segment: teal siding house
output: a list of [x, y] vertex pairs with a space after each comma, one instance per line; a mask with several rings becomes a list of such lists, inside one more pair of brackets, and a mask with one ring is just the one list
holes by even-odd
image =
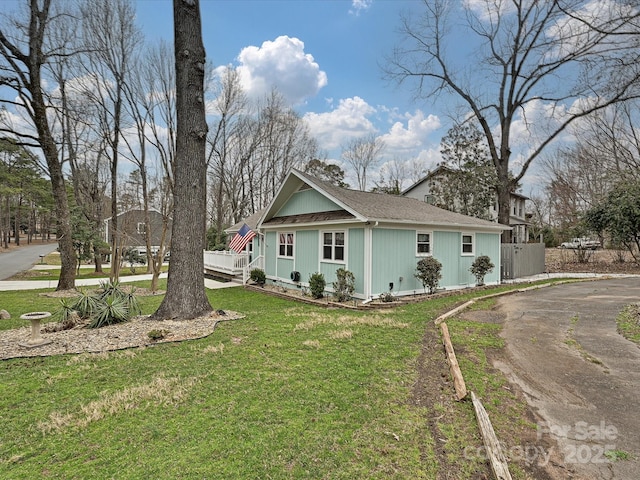
[[415, 277], [417, 262], [427, 256], [432, 256], [442, 263], [442, 277], [438, 287], [448, 289], [457, 289], [475, 285], [475, 277], [468, 271], [476, 256], [488, 255], [496, 267], [485, 278], [485, 284], [498, 284], [500, 280], [500, 235], [506, 226], [443, 210], [416, 199], [379, 193], [364, 192], [341, 188], [296, 170], [291, 170], [269, 206], [261, 212], [255, 226], [259, 234], [253, 250], [254, 256], [259, 253], [268, 280], [292, 288], [307, 288], [310, 275], [317, 272], [324, 274], [328, 292], [336, 278], [336, 270], [343, 267], [355, 275], [355, 297], [363, 300], [378, 297], [381, 293], [390, 292], [395, 296], [411, 295], [425, 292], [422, 283]]

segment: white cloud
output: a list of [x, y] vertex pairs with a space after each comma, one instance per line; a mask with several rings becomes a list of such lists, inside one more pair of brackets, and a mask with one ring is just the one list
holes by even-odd
[[293, 105], [298, 105], [302, 103], [308, 98], [315, 96], [327, 83], [327, 75], [314, 60], [313, 56], [304, 52], [304, 43], [299, 39], [286, 36], [281, 36], [272, 41], [264, 41], [261, 47], [251, 46], [244, 48], [238, 56], [239, 65], [238, 69], [243, 87], [249, 97], [260, 98], [269, 93], [274, 86]]
[[441, 127], [440, 119], [435, 115], [430, 114], [425, 118], [425, 113], [417, 109], [415, 114], [405, 113], [406, 127], [403, 122], [398, 121], [394, 123], [388, 133], [382, 135], [382, 139], [389, 150], [401, 151], [412, 150], [422, 146], [426, 143], [430, 134]]
[[352, 0], [351, 4], [351, 8], [349, 11], [350, 14], [357, 16], [361, 13], [368, 10], [371, 6], [374, 0]]
[[357, 97], [341, 99], [337, 107], [332, 111], [324, 113], [318, 113], [310, 112], [304, 115], [313, 136], [318, 140], [320, 148], [330, 150], [338, 148], [349, 140], [355, 138], [359, 138], [371, 133], [375, 133], [376, 129], [374, 125], [368, 117], [376, 113], [376, 109], [371, 106], [361, 98]]

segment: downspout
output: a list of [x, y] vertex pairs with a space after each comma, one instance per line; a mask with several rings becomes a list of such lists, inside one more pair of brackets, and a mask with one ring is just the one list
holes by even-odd
[[371, 277], [372, 271], [371, 267], [372, 263], [372, 229], [370, 222], [366, 222], [364, 230], [364, 291], [365, 301], [370, 301], [372, 296], [371, 293]]

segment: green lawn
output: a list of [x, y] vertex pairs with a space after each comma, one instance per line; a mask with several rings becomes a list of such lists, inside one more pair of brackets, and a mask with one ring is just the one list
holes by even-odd
[[[431, 479], [448, 466], [435, 454], [434, 426], [437, 417], [439, 436], [455, 435], [450, 445], [476, 444], [478, 437], [468, 401], [456, 404], [448, 390], [443, 391], [443, 408], [449, 409], [445, 419], [468, 418], [467, 431], [448, 433], [452, 424], [442, 425], [443, 413], [414, 405], [409, 400], [417, 373], [415, 366], [424, 332], [439, 313], [476, 293], [413, 304], [378, 313], [328, 309], [296, 303], [237, 288], [208, 291], [213, 307], [241, 312], [247, 317], [219, 324], [214, 333], [205, 339], [106, 353], [5, 360], [0, 363], [0, 478], [20, 479], [45, 478], [84, 479], [128, 478], [289, 479], [299, 478], [350, 479]], [[0, 304], [16, 318], [28, 311], [55, 309], [59, 300], [41, 297], [35, 292], [0, 292]], [[452, 331], [462, 346], [472, 337], [478, 348], [500, 348], [495, 327], [481, 330], [462, 323]], [[161, 297], [143, 297], [144, 313], [151, 313], [159, 304]], [[0, 321], [0, 328], [14, 328], [28, 323], [20, 320]], [[474, 478], [479, 470], [489, 472], [482, 462], [460, 478]], [[473, 382], [481, 381], [483, 364], [473, 365]], [[502, 398], [504, 391], [499, 380], [491, 380], [499, 391], [495, 398]], [[499, 400], [492, 413], [500, 413]]]

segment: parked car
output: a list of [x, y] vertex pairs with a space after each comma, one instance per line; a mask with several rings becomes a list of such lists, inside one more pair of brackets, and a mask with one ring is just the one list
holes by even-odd
[[567, 242], [563, 242], [558, 248], [573, 249], [584, 249], [595, 250], [601, 247], [601, 243], [597, 240], [591, 239], [584, 237], [579, 238], [574, 238]]
[[124, 252], [123, 256], [125, 261], [132, 263], [145, 264], [147, 259], [146, 256], [146, 250], [139, 248], [130, 248]]

